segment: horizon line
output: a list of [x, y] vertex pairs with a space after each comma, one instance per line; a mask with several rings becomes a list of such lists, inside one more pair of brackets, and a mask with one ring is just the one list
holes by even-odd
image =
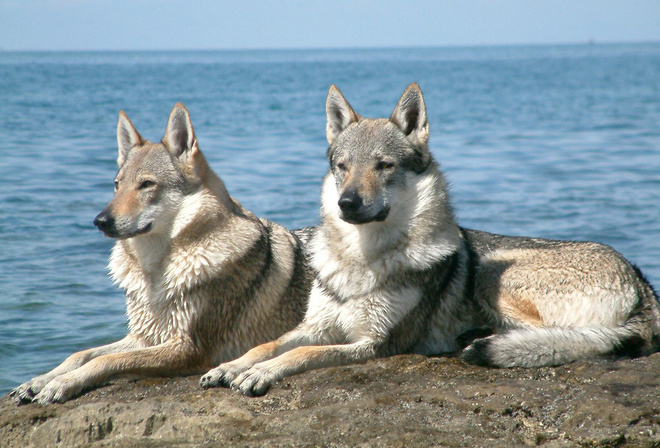
[[412, 49], [450, 49], [473, 48], [542, 47], [561, 46], [638, 45], [645, 45], [660, 44], [660, 40], [611, 41], [598, 41], [594, 39], [584, 41], [545, 43], [501, 43], [426, 45], [358, 46], [324, 47], [251, 47], [185, 48], [158, 48], [114, 49], [109, 48], [81, 49], [7, 49], [0, 47], [0, 53], [73, 53], [96, 52], [115, 52], [119, 53], [126, 52], [212, 52], [225, 51], [229, 52], [238, 51], [338, 51], [363, 50], [390, 50], [395, 49], [399, 50]]

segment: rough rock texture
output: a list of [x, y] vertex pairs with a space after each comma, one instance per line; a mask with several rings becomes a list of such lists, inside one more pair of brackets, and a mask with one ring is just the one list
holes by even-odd
[[0, 399], [0, 447], [26, 447], [87, 446], [96, 447], [172, 447], [189, 446], [294, 447], [317, 446], [344, 447], [364, 446], [423, 447], [501, 447], [524, 446], [569, 447], [660, 447], [660, 353], [650, 357], [630, 360], [582, 362], [556, 368], [496, 370], [471, 366], [452, 358], [428, 358], [420, 356], [401, 356], [373, 361], [364, 365], [326, 369], [302, 374], [286, 379], [262, 398], [248, 398], [226, 389], [201, 390], [198, 385], [198, 377], [114, 382], [64, 404], [45, 407], [33, 404], [17, 407], [7, 396]]

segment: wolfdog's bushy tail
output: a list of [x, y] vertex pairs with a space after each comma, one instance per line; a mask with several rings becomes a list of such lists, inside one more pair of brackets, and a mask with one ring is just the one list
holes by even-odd
[[498, 367], [534, 367], [559, 365], [583, 359], [612, 355], [634, 357], [647, 355], [660, 350], [660, 336], [658, 302], [657, 295], [651, 286], [639, 273], [638, 293], [639, 301], [623, 325], [616, 327], [547, 328], [529, 329], [513, 329], [505, 333], [499, 334], [475, 341], [463, 351], [462, 357], [467, 361], [479, 365]]

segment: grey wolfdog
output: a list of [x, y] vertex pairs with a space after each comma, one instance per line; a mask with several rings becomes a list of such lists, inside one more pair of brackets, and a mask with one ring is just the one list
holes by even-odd
[[[303, 318], [312, 278], [300, 239], [281, 226], [255, 216], [229, 195], [221, 179], [213, 172], [199, 148], [187, 109], [180, 103], [172, 109], [162, 143], [152, 143], [142, 138], [124, 112], [120, 112], [117, 132], [119, 149], [118, 160], [119, 170], [115, 180], [115, 197], [93, 222], [106, 236], [117, 239], [111, 255], [109, 267], [113, 279], [125, 290], [130, 333], [118, 342], [73, 354], [57, 368], [14, 389], [12, 393], [17, 401], [34, 401], [44, 404], [65, 401], [85, 390], [118, 375], [155, 376], [177, 376], [204, 372], [224, 361], [234, 359], [253, 347], [278, 337], [295, 327]], [[306, 237], [309, 233], [303, 230], [299, 236]]]
[[389, 119], [364, 119], [357, 115], [336, 87], [331, 86], [326, 104], [329, 171], [322, 186], [322, 222], [310, 244], [311, 263], [316, 273], [305, 318], [296, 329], [269, 343], [254, 348], [240, 358], [213, 369], [200, 380], [203, 387], [227, 385], [247, 395], [260, 395], [281, 378], [310, 369], [362, 362], [372, 358], [405, 353], [434, 354], [463, 350], [462, 358], [476, 364], [499, 367], [556, 365], [586, 358], [613, 354], [638, 356], [659, 349], [659, 314], [656, 294], [638, 270], [610, 247], [591, 242], [568, 242], [496, 235], [459, 227], [454, 218], [445, 181], [427, 146], [429, 130], [424, 99], [417, 83], [408, 86]]

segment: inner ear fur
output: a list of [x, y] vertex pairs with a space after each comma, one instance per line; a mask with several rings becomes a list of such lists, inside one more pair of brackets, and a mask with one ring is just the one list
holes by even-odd
[[128, 154], [133, 147], [144, 144], [144, 140], [138, 132], [124, 111], [122, 110], [119, 114], [117, 129], [118, 153], [117, 164], [121, 167], [128, 156]]
[[361, 118], [355, 112], [337, 87], [333, 84], [329, 90], [326, 103], [327, 124], [326, 129], [326, 136], [329, 144], [332, 145], [337, 136], [352, 123], [356, 122]]
[[170, 114], [163, 142], [168, 149], [175, 157], [179, 157], [185, 152], [193, 149], [196, 140], [192, 124], [189, 113], [185, 106], [181, 103], [177, 103], [173, 108]]
[[389, 120], [397, 125], [413, 144], [420, 146], [424, 146], [428, 143], [429, 131], [429, 124], [427, 119], [425, 103], [420, 87], [417, 83], [412, 83], [407, 88], [402, 95]]

